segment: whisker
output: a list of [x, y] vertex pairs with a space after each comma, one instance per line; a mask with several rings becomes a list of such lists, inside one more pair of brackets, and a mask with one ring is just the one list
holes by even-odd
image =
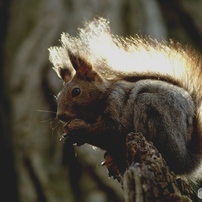
[[57, 96], [55, 95], [52, 96], [57, 100]]
[[[56, 118], [54, 118], [50, 123], [50, 127], [52, 130], [56, 130], [54, 129], [59, 128], [60, 130], [60, 126], [62, 126], [61, 122]], [[59, 127], [58, 128], [58, 126], [59, 126]]]
[[[49, 128], [52, 132], [51, 131], [52, 135], [55, 133], [61, 138], [63, 133], [64, 133], [64, 129], [63, 128], [64, 124], [61, 122], [60, 121], [56, 116], [56, 113], [58, 113], [54, 111], [44, 110], [39, 109], [35, 111], [42, 113], [47, 113], [55, 115], [54, 118], [49, 118], [40, 122], [44, 123], [48, 123], [49, 121]], [[56, 97], [54, 94], [53, 96], [56, 98]], [[47, 129], [48, 131], [48, 128]]]
[[57, 95], [51, 94], [49, 94], [55, 98], [57, 98]]
[[54, 121], [52, 120], [56, 118], [51, 118], [49, 119], [47, 119], [40, 122], [44, 123], [51, 122]]
[[57, 113], [53, 111], [43, 110], [35, 110], [39, 112], [50, 113], [55, 114]]

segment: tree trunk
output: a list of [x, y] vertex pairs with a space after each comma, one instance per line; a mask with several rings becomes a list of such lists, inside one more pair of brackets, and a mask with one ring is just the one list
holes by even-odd
[[11, 100], [9, 84], [7, 82], [9, 79], [9, 75], [11, 74], [8, 69], [4, 68], [5, 62], [5, 57], [4, 52], [6, 33], [7, 35], [8, 15], [8, 11], [10, 0], [4, 0], [1, 2], [0, 11], [0, 65], [0, 93], [1, 97], [0, 102], [0, 160], [1, 164], [0, 169], [0, 187], [1, 185], [0, 194], [0, 201], [13, 201], [13, 198], [17, 202], [19, 201], [18, 198], [17, 179], [15, 167], [14, 153], [13, 149], [12, 140], [13, 136], [12, 119]]

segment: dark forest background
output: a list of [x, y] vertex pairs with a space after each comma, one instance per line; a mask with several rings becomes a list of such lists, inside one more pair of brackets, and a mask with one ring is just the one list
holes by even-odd
[[59, 44], [60, 33], [65, 32], [75, 35], [77, 27], [81, 25], [84, 20], [89, 20], [97, 16], [107, 17], [110, 21], [113, 33], [125, 36], [139, 34], [152, 36], [159, 40], [171, 38], [196, 49], [200, 54], [202, 50], [202, 0], [56, 0], [37, 0], [33, 1], [25, 0], [0, 0], [0, 98], [0, 201], [19, 202], [61, 202], [65, 201], [74, 202], [123, 202], [123, 193], [119, 184], [115, 180], [107, 178], [107, 169], [101, 166], [104, 152], [87, 145], [81, 147], [71, 146], [66, 146], [60, 141], [61, 127], [55, 119], [56, 105], [54, 96], [62, 89], [62, 81], [56, 76], [48, 59], [48, 47]]

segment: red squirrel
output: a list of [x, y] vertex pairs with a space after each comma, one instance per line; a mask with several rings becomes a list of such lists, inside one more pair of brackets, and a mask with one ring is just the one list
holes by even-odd
[[166, 42], [162, 42], [149, 38], [142, 38], [138, 36], [126, 38], [117, 36], [111, 33], [108, 21], [102, 18], [99, 18], [85, 24], [83, 28], [78, 29], [78, 36], [74, 37], [67, 34], [63, 33], [61, 37], [61, 47], [51, 47], [49, 50], [50, 56], [50, 60], [53, 64], [56, 72], [64, 80], [64, 87], [57, 97], [57, 118], [63, 122], [68, 140], [79, 145], [86, 143], [99, 147], [113, 154], [117, 153], [123, 157], [124, 155], [124, 143], [127, 134], [131, 132], [140, 132], [155, 145], [165, 159], [171, 170], [180, 175], [187, 175], [199, 172], [202, 160], [202, 64], [200, 56], [177, 43], [172, 41]]

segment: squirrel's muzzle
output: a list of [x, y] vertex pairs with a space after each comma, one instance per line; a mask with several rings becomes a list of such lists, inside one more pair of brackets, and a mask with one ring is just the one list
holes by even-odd
[[67, 122], [75, 118], [76, 117], [71, 114], [65, 111], [57, 111], [56, 115], [59, 120], [63, 122]]

